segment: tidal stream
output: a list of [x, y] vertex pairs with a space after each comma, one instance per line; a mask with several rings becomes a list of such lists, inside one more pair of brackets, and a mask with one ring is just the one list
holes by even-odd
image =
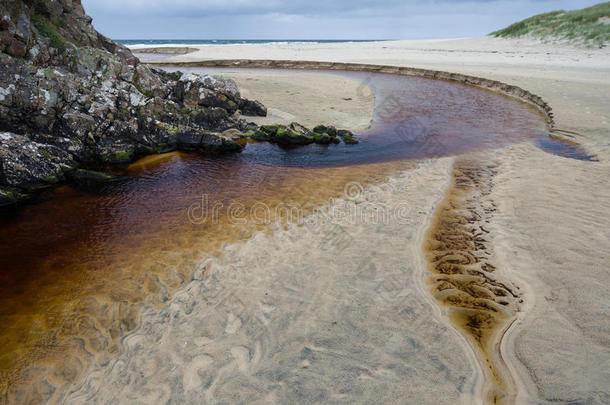
[[[494, 149], [521, 142], [532, 142], [551, 153], [569, 152], [570, 157], [587, 158], [579, 150], [550, 139], [544, 118], [535, 107], [487, 90], [445, 81], [386, 74], [323, 72], [319, 74], [339, 74], [362, 81], [362, 91], [374, 91], [376, 99], [375, 115], [370, 129], [359, 134], [359, 145], [310, 146], [288, 149], [264, 143], [249, 143], [242, 153], [231, 155], [192, 154], [176, 153], [145, 158], [126, 169], [121, 177], [94, 189], [67, 184], [42, 194], [37, 202], [5, 215], [0, 220], [0, 376], [1, 398], [19, 402], [40, 402], [58, 388], [75, 382], [91, 363], [103, 361], [119, 351], [119, 339], [136, 327], [142, 302], [162, 307], [174, 292], [191, 279], [191, 274], [207, 257], [223, 255], [223, 247], [249, 238], [256, 232], [271, 232], [274, 223], [293, 219], [272, 216], [266, 224], [251, 220], [247, 213], [257, 204], [264, 204], [274, 213], [279, 206], [297, 207], [303, 216], [335, 197], [341, 197], [347, 183], [371, 184], [382, 182], [389, 176], [413, 168], [418, 160]], [[206, 72], [213, 69], [179, 69]]]

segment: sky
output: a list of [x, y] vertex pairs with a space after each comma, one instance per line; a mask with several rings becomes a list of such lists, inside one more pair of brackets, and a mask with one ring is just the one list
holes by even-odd
[[602, 0], [358, 0], [82, 0], [86, 12], [93, 17], [93, 25], [105, 35], [114, 39], [419, 39], [452, 38], [482, 36], [529, 16], [558, 9], [570, 10], [591, 6]]

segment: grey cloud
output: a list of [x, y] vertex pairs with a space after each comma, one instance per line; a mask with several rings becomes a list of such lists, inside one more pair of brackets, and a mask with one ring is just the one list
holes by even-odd
[[[497, 0], [434, 0], [422, 1], [388, 0], [384, 1], [366, 0], [311, 0], [307, 1], [299, 0], [288, 1], [272, 0], [263, 1], [251, 0], [222, 1], [214, 0], [151, 0], [147, 1], [139, 0], [124, 1], [116, 0], [85, 0], [86, 6], [98, 12], [115, 13], [125, 13], [136, 12], [140, 15], [150, 15], [192, 18], [199, 18], [214, 15], [284, 14], [291, 15], [327, 16], [331, 14], [336, 16], [349, 15], [365, 11], [377, 14], [400, 10], [448, 10], [455, 5], [465, 5], [501, 3]], [[563, 2], [548, 0], [530, 0], [525, 3], [546, 3], [550, 5]], [[514, 3], [523, 3], [518, 0]]]
[[561, 8], [570, 9], [596, 4], [596, 0], [433, 0], [424, 1], [392, 0], [381, 1], [367, 0], [295, 0], [291, 1], [235, 0], [82, 0], [86, 10], [93, 17], [95, 26], [107, 35], [116, 38], [205, 38], [226, 39], [237, 38], [312, 39], [331, 38], [376, 39], [387, 38], [396, 39], [476, 36], [482, 35], [530, 15]]

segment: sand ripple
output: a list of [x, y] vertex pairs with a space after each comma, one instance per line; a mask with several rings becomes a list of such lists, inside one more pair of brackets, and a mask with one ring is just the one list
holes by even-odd
[[[290, 227], [270, 234], [259, 234], [244, 244], [231, 247], [225, 259], [209, 261], [196, 272], [191, 282], [160, 311], [148, 306], [143, 313], [141, 326], [123, 338], [121, 354], [110, 362], [96, 365], [81, 385], [72, 390], [65, 400], [70, 403], [115, 403], [119, 401], [134, 403], [209, 403], [314, 402], [333, 403], [409, 401], [428, 404], [450, 403], [472, 399], [480, 382], [475, 361], [454, 331], [443, 324], [423, 291], [417, 248], [430, 208], [443, 192], [449, 160], [443, 159], [420, 167], [367, 193], [392, 207], [410, 199], [409, 224], [348, 224], [335, 217], [331, 223]], [[350, 244], [338, 245], [335, 234], [345, 234]]]

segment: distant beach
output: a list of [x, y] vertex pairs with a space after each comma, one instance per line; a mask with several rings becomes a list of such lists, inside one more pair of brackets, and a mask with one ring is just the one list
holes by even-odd
[[311, 40], [295, 39], [291, 40], [281, 39], [264, 39], [252, 40], [230, 39], [220, 39], [216, 40], [204, 39], [151, 39], [118, 39], [114, 41], [133, 49], [142, 48], [172, 46], [170, 47], [184, 46], [201, 46], [224, 45], [232, 45], [273, 44], [314, 44], [337, 43], [352, 43], [375, 42], [380, 40], [351, 40], [347, 39], [331, 40]]

